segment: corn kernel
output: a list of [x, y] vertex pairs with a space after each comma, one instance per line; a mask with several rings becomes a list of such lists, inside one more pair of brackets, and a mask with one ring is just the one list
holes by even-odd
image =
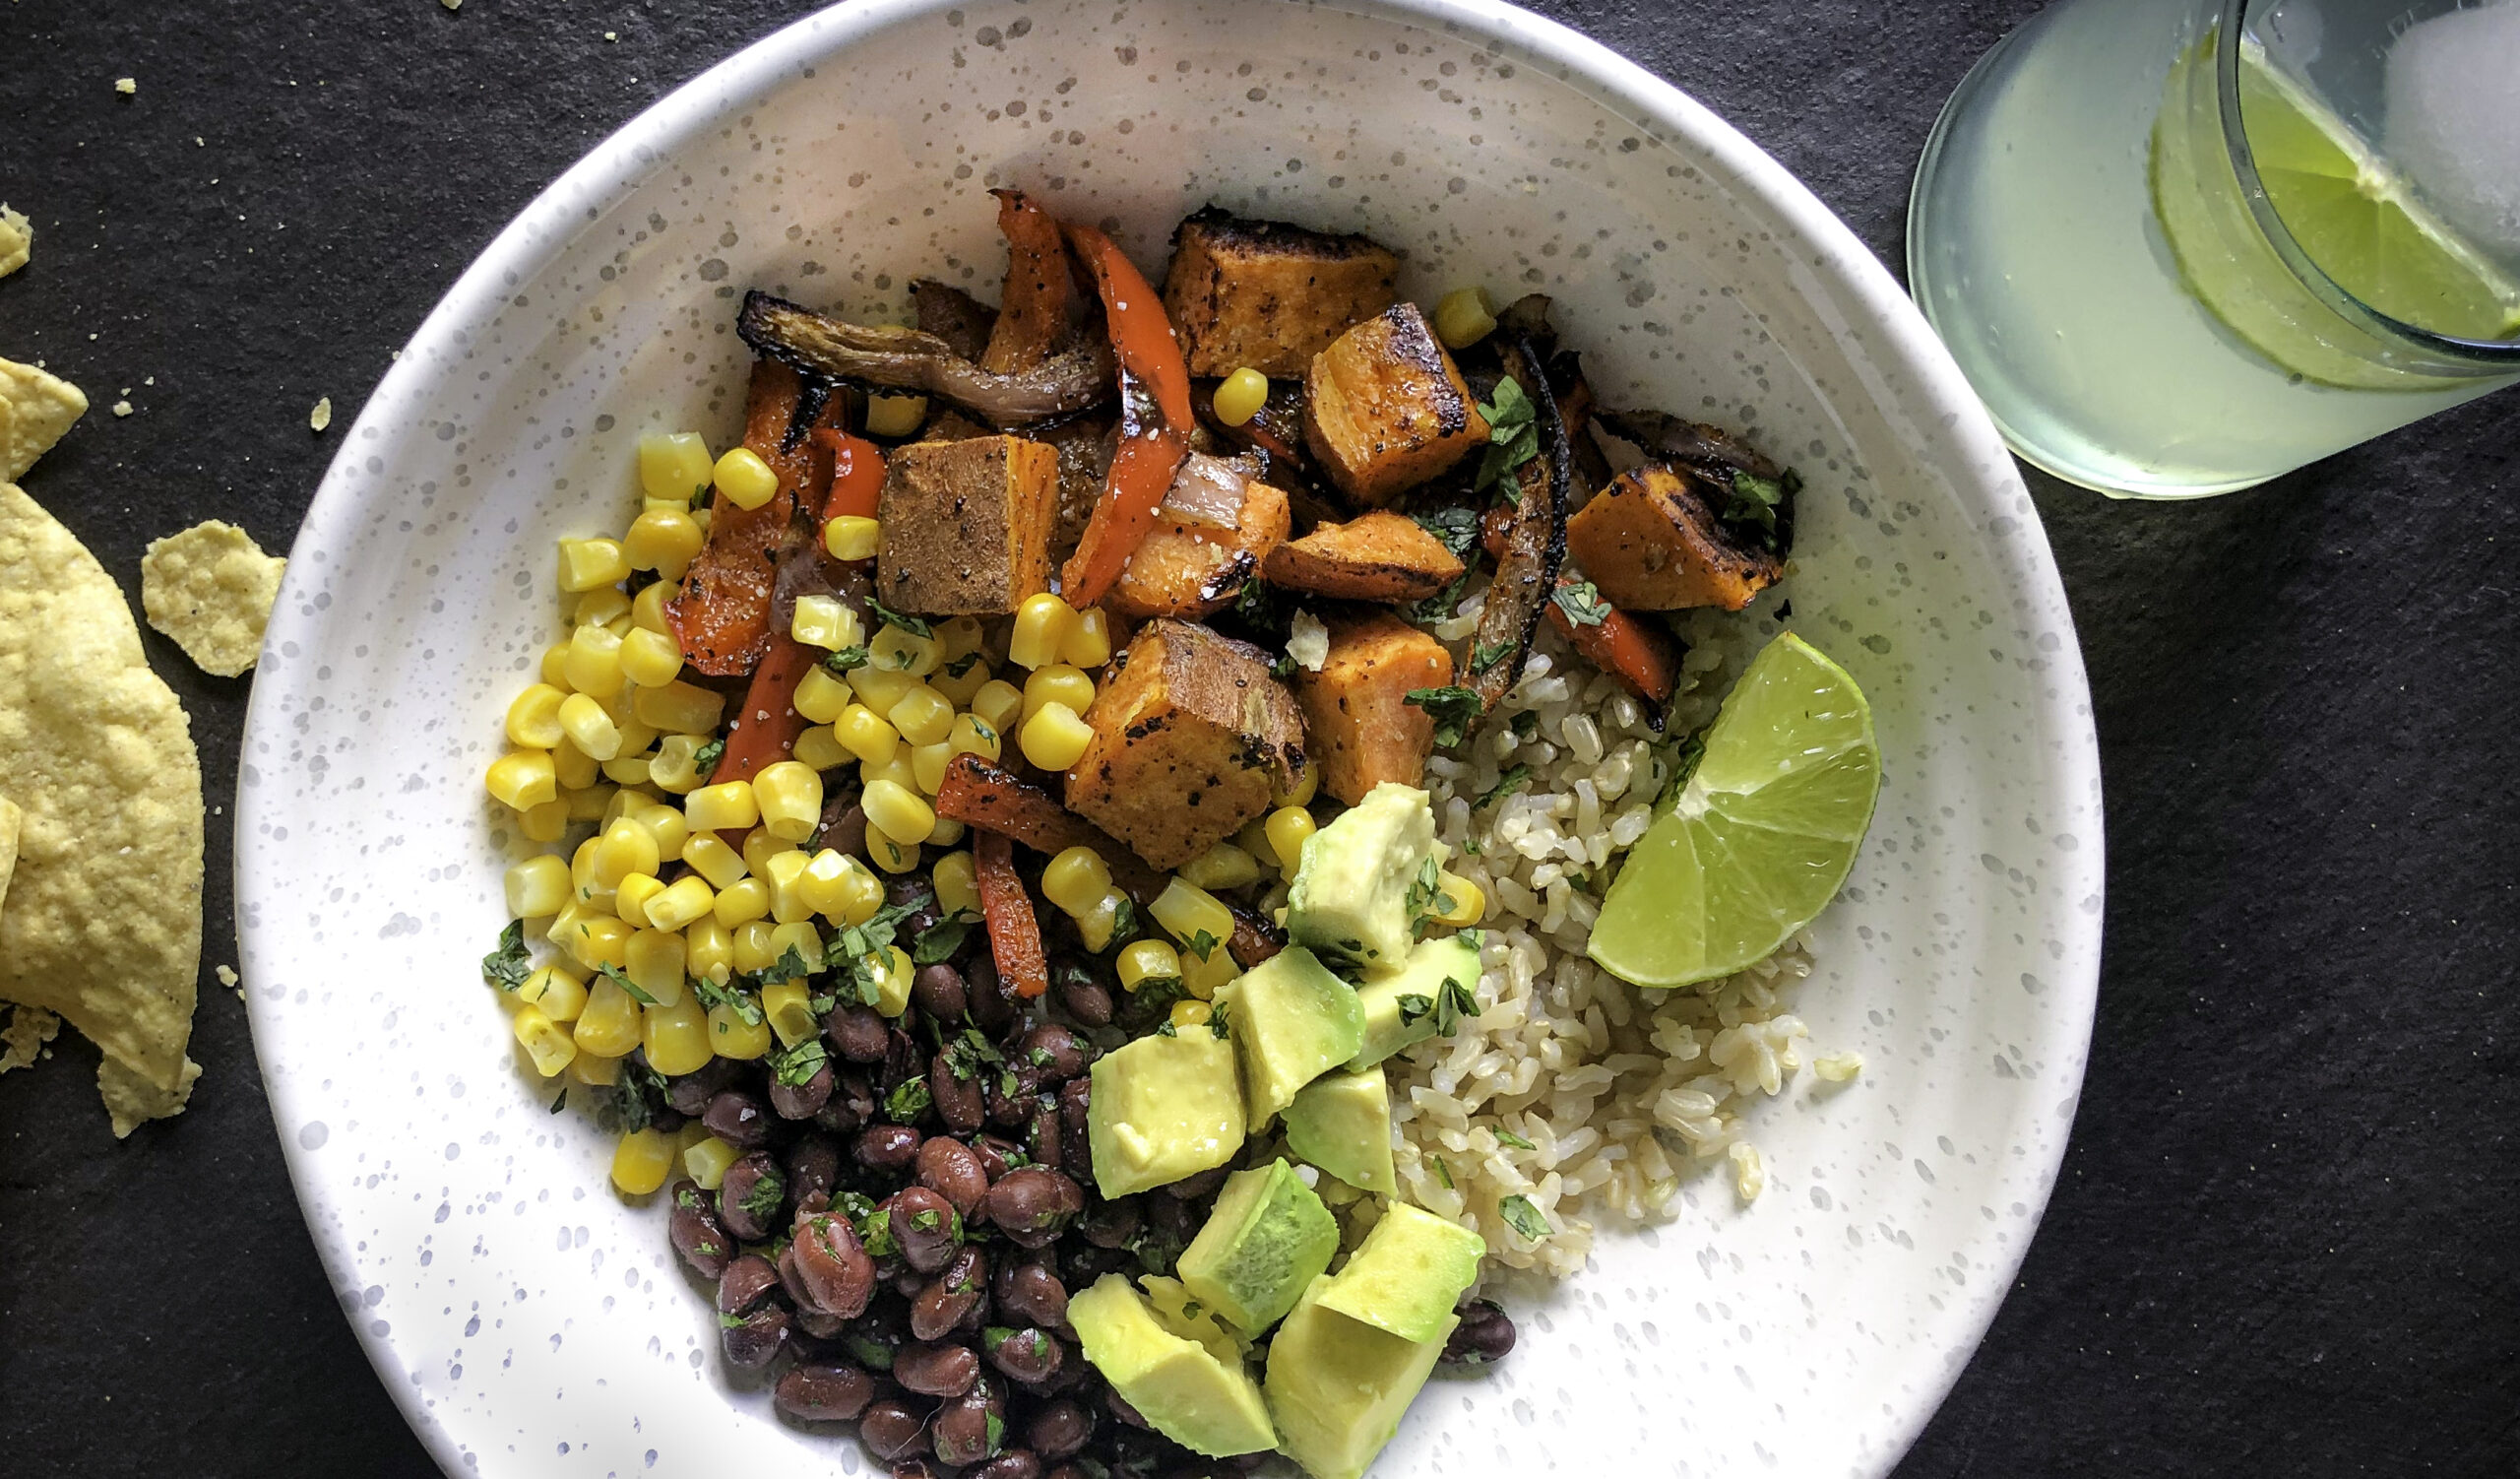
[[1061, 850], [1044, 868], [1040, 888], [1048, 901], [1073, 916], [1081, 916], [1092, 910], [1112, 886], [1111, 872], [1105, 861], [1092, 848], [1080, 845]]
[[573, 801], [571, 815], [574, 820], [591, 820], [600, 813], [602, 804], [610, 799], [612, 787], [598, 785], [600, 778], [599, 762], [583, 751], [573, 740], [562, 744], [551, 752], [555, 778], [560, 789], [566, 792], [596, 791], [599, 794], [592, 813], [584, 812], [581, 804]]
[[1105, 666], [1111, 658], [1111, 629], [1108, 614], [1099, 607], [1079, 611], [1076, 625], [1061, 644], [1060, 660], [1067, 665], [1083, 669], [1097, 669]]
[[574, 1083], [599, 1088], [609, 1087], [618, 1084], [621, 1059], [600, 1057], [587, 1051], [581, 1046], [580, 1052], [570, 1066], [569, 1075]]
[[887, 713], [902, 697], [920, 684], [918, 676], [900, 671], [880, 668], [870, 662], [850, 671], [847, 677], [858, 700], [877, 714]]
[[519, 810], [554, 800], [557, 794], [554, 757], [550, 751], [522, 749], [510, 752], [492, 763], [486, 772], [485, 783], [490, 794], [504, 804]]
[[832, 891], [832, 905], [822, 910], [827, 917], [845, 925], [863, 925], [877, 914], [886, 902], [884, 884], [866, 868], [851, 858], [845, 875]]
[[825, 944], [817, 928], [810, 920], [778, 923], [773, 932], [771, 945], [775, 960], [784, 960], [792, 955], [803, 962], [808, 970], [819, 969], [826, 958]]
[[1259, 862], [1242, 849], [1228, 842], [1220, 842], [1178, 869], [1180, 876], [1194, 885], [1212, 892], [1235, 889], [1256, 881], [1260, 875]]
[[631, 698], [632, 712], [639, 722], [661, 733], [699, 736], [713, 735], [723, 715], [725, 699], [722, 694], [683, 681], [671, 680], [661, 685], [637, 687]]
[[817, 665], [805, 673], [798, 682], [790, 701], [797, 714], [813, 725], [835, 723], [852, 702], [852, 691], [850, 683], [832, 673], [825, 666]]
[[527, 840], [539, 844], [550, 844], [560, 841], [565, 834], [569, 821], [567, 801], [556, 798], [525, 808], [521, 816], [520, 829]]
[[746, 923], [732, 930], [734, 967], [739, 973], [752, 974], [766, 969], [775, 963], [776, 957], [770, 948], [771, 935], [776, 927], [764, 918]]
[[1292, 785], [1282, 790], [1273, 787], [1272, 806], [1304, 806], [1309, 804], [1317, 793], [1320, 777], [1320, 768], [1316, 761], [1306, 758]]
[[808, 920], [815, 911], [803, 887], [803, 875], [811, 865], [808, 855], [793, 848], [767, 856], [757, 877], [769, 888], [772, 919], [781, 926]]
[[882, 830], [886, 836], [903, 843], [922, 843], [933, 831], [936, 818], [933, 808], [915, 793], [892, 781], [884, 780], [869, 785], [861, 795], [860, 805], [869, 824]]
[[972, 753], [992, 764], [1000, 759], [1003, 744], [998, 731], [973, 715], [963, 714], [954, 721], [947, 741], [954, 754]]
[[1168, 1023], [1177, 1030], [1206, 1025], [1211, 1019], [1214, 1009], [1208, 1001], [1195, 998], [1184, 998], [1173, 1003], [1167, 1011]]
[[987, 663], [976, 653], [947, 660], [928, 677], [929, 685], [958, 707], [966, 708], [993, 675]]
[[561, 539], [558, 544], [560, 589], [568, 593], [579, 593], [621, 582], [629, 576], [631, 569], [620, 544], [610, 539]]
[[[743, 1153], [727, 1142], [712, 1135], [691, 1145], [681, 1153], [685, 1172], [699, 1189], [713, 1192], [721, 1187], [725, 1170]], [[713, 1027], [718, 1012], [712, 1011]], [[724, 1052], [722, 1041], [720, 1051]]]
[[540, 1010], [529, 1005], [518, 1012], [512, 1020], [512, 1030], [517, 1041], [525, 1050], [538, 1073], [547, 1078], [558, 1075], [576, 1056], [577, 1050], [569, 1033]]
[[666, 886], [656, 896], [646, 901], [645, 910], [650, 927], [662, 931], [678, 931], [713, 912], [716, 893], [704, 879], [696, 875], [688, 875]]
[[990, 678], [974, 696], [967, 706], [968, 710], [1002, 734], [1020, 723], [1026, 717], [1023, 691], [1004, 679]]
[[1233, 844], [1252, 856], [1264, 870], [1274, 872], [1280, 868], [1279, 859], [1266, 834], [1266, 815], [1245, 823], [1232, 837]]
[[739, 780], [697, 788], [685, 797], [685, 813], [688, 824], [694, 832], [750, 829], [760, 820], [759, 806], [751, 783]]
[[776, 855], [791, 850], [788, 844], [770, 833], [767, 829], [757, 827], [745, 833], [740, 848], [741, 857], [750, 872], [767, 880], [767, 868], [769, 860]]
[[1135, 992], [1150, 981], [1177, 981], [1181, 974], [1181, 962], [1172, 944], [1160, 939], [1142, 938], [1125, 945], [1117, 955], [1117, 976], [1124, 990]]
[[705, 543], [705, 534], [686, 509], [657, 509], [644, 512], [631, 524], [623, 540], [624, 556], [634, 570], [655, 570], [666, 581], [680, 581], [689, 562], [699, 554]]
[[553, 965], [539, 968], [529, 974], [516, 993], [520, 1001], [538, 1010], [550, 1021], [566, 1023], [575, 1021], [586, 1005], [588, 995], [584, 982], [565, 968]]
[[980, 910], [974, 858], [970, 851], [955, 851], [939, 857], [931, 867], [931, 876], [938, 908], [948, 918], [967, 913], [976, 915]]
[[643, 432], [637, 443], [638, 472], [642, 490], [647, 497], [687, 502], [710, 482], [712, 460], [702, 435], [691, 432]]
[[827, 846], [812, 854], [793, 886], [813, 912], [831, 918], [838, 918], [851, 892], [847, 876], [853, 870], [862, 870], [853, 860]]
[[941, 742], [915, 747], [910, 751], [912, 780], [917, 791], [926, 796], [935, 796], [941, 789], [945, 774], [956, 752], [949, 742]]
[[651, 1068], [669, 1077], [693, 1072], [707, 1065], [713, 1054], [706, 1012], [695, 998], [687, 997], [643, 1009], [643, 1044]]
[[[683, 1000], [687, 976], [685, 942], [680, 934], [651, 928], [638, 931], [628, 943], [625, 971], [633, 983], [660, 1006], [671, 1006]], [[673, 1072], [660, 1066], [660, 1071]]]
[[1472, 880], [1447, 870], [1440, 870], [1438, 876], [1435, 908], [1429, 912], [1434, 922], [1447, 928], [1462, 929], [1477, 925], [1484, 915], [1486, 902], [1483, 891]]
[[678, 588], [671, 582], [657, 582], [642, 588], [632, 601], [633, 625], [640, 629], [668, 633], [672, 630], [665, 611], [665, 602], [672, 598]]
[[686, 969], [694, 979], [707, 979], [723, 985], [733, 975], [732, 951], [733, 943], [731, 931], [716, 919], [713, 914], [709, 917], [693, 921], [684, 930]]
[[654, 875], [661, 864], [662, 855], [654, 834], [634, 821], [624, 818], [611, 824], [600, 837], [592, 864], [592, 876], [598, 885], [617, 889], [623, 879], [634, 873]]
[[790, 636], [799, 643], [827, 650], [836, 650], [862, 645], [864, 641], [863, 629], [854, 610], [833, 596], [810, 594], [797, 597], [791, 620]]
[[778, 477], [759, 455], [739, 445], [721, 455], [714, 468], [714, 482], [720, 495], [743, 510], [755, 510], [770, 502], [779, 490]]
[[940, 816], [927, 839], [928, 843], [942, 847], [950, 847], [963, 841], [968, 833], [968, 826], [958, 819]]
[[863, 704], [851, 703], [832, 723], [832, 732], [841, 746], [860, 761], [869, 764], [880, 765], [890, 760], [899, 741], [899, 735], [890, 723]]
[[620, 663], [621, 638], [601, 626], [579, 626], [573, 631], [563, 663], [563, 672], [569, 688], [579, 693], [602, 699], [618, 692], [625, 682]]
[[1028, 720], [1045, 704], [1054, 702], [1062, 704], [1080, 716], [1091, 706], [1096, 692], [1094, 679], [1080, 669], [1066, 664], [1054, 664], [1040, 668], [1031, 675], [1024, 686], [1024, 715]]
[[571, 610], [572, 626], [593, 626], [608, 628], [631, 611], [631, 598], [617, 587], [603, 586], [581, 594]]
[[856, 757], [840, 744], [830, 725], [817, 725], [800, 732], [790, 750], [796, 762], [818, 772], [839, 768], [853, 761]]
[[920, 857], [919, 844], [902, 842], [887, 836], [870, 824], [868, 829], [867, 848], [869, 861], [881, 870], [897, 874], [907, 873], [916, 868]]
[[697, 769], [698, 752], [705, 741], [700, 737], [691, 735], [670, 735], [660, 740], [656, 753], [649, 758], [649, 783], [677, 797], [697, 788], [707, 779]]
[[1237, 427], [1247, 424], [1265, 406], [1270, 388], [1267, 377], [1248, 365], [1235, 369], [1220, 383], [1213, 396], [1213, 409], [1218, 419], [1228, 425]]
[[935, 671], [941, 661], [941, 647], [932, 635], [921, 635], [888, 622], [880, 626], [868, 643], [870, 665], [882, 669], [907, 673], [922, 677]]
[[1149, 911], [1167, 932], [1187, 946], [1189, 955], [1203, 956], [1222, 951], [1223, 942], [1230, 938], [1235, 925], [1229, 909], [1212, 895], [1176, 876], [1151, 904]]
[[649, 831], [657, 840], [662, 858], [668, 860], [679, 858], [691, 835], [686, 821], [678, 808], [649, 802], [640, 793], [631, 793], [639, 801], [625, 808], [625, 815]]
[[813, 768], [793, 760], [781, 760], [761, 768], [753, 778], [752, 785], [763, 826], [779, 839], [799, 843], [810, 837], [819, 825], [823, 803], [823, 789], [820, 775]]
[[1064, 771], [1081, 760], [1095, 733], [1063, 702], [1046, 702], [1025, 720], [1020, 735], [1020, 745], [1025, 758], [1032, 764], [1046, 771]]
[[1126, 901], [1118, 889], [1109, 889], [1087, 913], [1074, 918], [1080, 936], [1089, 951], [1098, 953], [1109, 946], [1117, 932], [1119, 918]]
[[1272, 811], [1263, 823], [1267, 840], [1284, 877], [1291, 883], [1300, 865], [1303, 844], [1318, 829], [1311, 814], [1302, 804], [1289, 804]]
[[826, 521], [823, 528], [825, 549], [833, 558], [846, 561], [866, 560], [874, 557], [880, 539], [880, 527], [876, 519], [857, 515], [840, 515]]
[[905, 740], [914, 745], [924, 745], [944, 741], [950, 733], [956, 716], [953, 704], [926, 684], [920, 683], [907, 691], [885, 716]]
[[695, 869], [713, 888], [722, 890], [730, 887], [747, 873], [748, 866], [737, 851], [712, 832], [696, 831], [689, 835], [678, 855], [680, 860]]
[[641, 1034], [640, 1007], [617, 983], [605, 976], [593, 979], [586, 1002], [574, 1023], [573, 1037], [581, 1052], [600, 1058], [620, 1058], [640, 1046]]
[[913, 974], [911, 957], [897, 945], [885, 948], [881, 962], [868, 959], [869, 972], [877, 987], [877, 999], [872, 1003], [879, 1014], [888, 1017], [899, 1017], [908, 1006]]
[[1437, 337], [1447, 349], [1458, 352], [1482, 340], [1496, 328], [1493, 300], [1484, 288], [1475, 286], [1455, 289], [1439, 300], [1433, 320]]
[[621, 880], [616, 890], [613, 911], [624, 923], [643, 928], [653, 927], [646, 910], [648, 903], [662, 892], [665, 886], [659, 879], [644, 873], [635, 873]]
[[769, 883], [762, 878], [747, 876], [736, 879], [718, 891], [713, 902], [713, 917], [719, 925], [730, 931], [748, 923], [769, 917], [773, 897]]
[[632, 683], [643, 689], [659, 688], [675, 680], [683, 668], [684, 654], [673, 636], [634, 627], [620, 642], [618, 661], [622, 674]]
[[635, 704], [627, 691], [598, 701], [613, 724], [619, 740], [616, 757], [642, 755], [657, 738], [657, 730], [635, 718]]
[[1026, 598], [1018, 607], [1010, 639], [1009, 660], [1026, 669], [1038, 669], [1055, 662], [1077, 620], [1077, 612], [1056, 594], [1040, 593]]
[[505, 732], [510, 741], [520, 747], [546, 749], [556, 747], [564, 736], [557, 716], [567, 694], [554, 685], [537, 682], [523, 689], [511, 703], [505, 716]]
[[[708, 1022], [713, 1049], [718, 1056], [738, 1061], [756, 1061], [767, 1055], [775, 1041], [766, 1020], [747, 1020], [743, 1010], [724, 1003], [709, 1009]], [[759, 1009], [756, 1004], [752, 1009], [757, 1014]]]
[[928, 399], [921, 395], [878, 395], [869, 396], [865, 417], [865, 429], [869, 435], [890, 438], [906, 438], [915, 433], [923, 422], [928, 409]]
[[790, 1047], [819, 1033], [821, 1029], [809, 1005], [810, 989], [801, 979], [764, 985], [760, 995], [761, 1005], [767, 1022], [782, 1044]]
[[644, 755], [622, 755], [601, 763], [601, 770], [606, 779], [623, 788], [643, 787], [651, 783], [650, 758]]
[[885, 762], [879, 765], [861, 763], [859, 770], [861, 788], [879, 780], [890, 779], [908, 787], [916, 787], [916, 774], [912, 761], [913, 751], [907, 747], [901, 747]]
[[985, 644], [984, 628], [977, 617], [966, 613], [935, 622], [932, 629], [939, 644], [941, 661], [949, 663], [971, 655], [981, 653]]
[[1203, 958], [1193, 949], [1185, 948], [1182, 954], [1183, 985], [1191, 995], [1202, 999], [1211, 999], [1216, 991], [1241, 974], [1240, 968], [1227, 948], [1220, 944]]

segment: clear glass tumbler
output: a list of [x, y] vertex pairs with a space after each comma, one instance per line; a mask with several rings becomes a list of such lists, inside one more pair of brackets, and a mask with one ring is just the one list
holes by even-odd
[[2060, 0], [1997, 44], [1965, 79], [1934, 127], [1913, 189], [1907, 245], [1913, 293], [2019, 456], [2065, 480], [2113, 494], [2174, 499], [2242, 488], [2520, 379], [2520, 0], [2383, 4], [2368, 0]]

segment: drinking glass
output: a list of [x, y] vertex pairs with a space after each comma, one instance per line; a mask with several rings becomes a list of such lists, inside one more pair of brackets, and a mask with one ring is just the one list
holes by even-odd
[[2520, 379], [2520, 0], [2381, 4], [2368, 0], [2060, 0], [2004, 38], [1967, 76], [1936, 123], [1913, 188], [1908, 238], [1911, 289], [2017, 454], [2058, 477], [2110, 494], [2176, 499], [2242, 488]]

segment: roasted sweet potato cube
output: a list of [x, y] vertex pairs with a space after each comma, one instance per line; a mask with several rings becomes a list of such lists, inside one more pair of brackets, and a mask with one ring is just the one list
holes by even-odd
[[880, 601], [897, 610], [926, 615], [1010, 613], [1025, 597], [1048, 589], [1050, 534], [1056, 511], [1057, 453], [1045, 444], [1013, 435], [989, 435], [951, 441], [918, 442], [893, 450], [880, 497], [876, 586]]
[[1405, 490], [1438, 475], [1488, 439], [1489, 431], [1460, 372], [1416, 304], [1400, 303], [1348, 331], [1311, 361], [1307, 377], [1305, 433], [1312, 455], [1337, 486], [1356, 501], [1373, 506], [1387, 505]]
[[1406, 702], [1409, 691], [1452, 684], [1455, 664], [1447, 650], [1432, 637], [1386, 611], [1331, 620], [1329, 653], [1318, 673], [1298, 672], [1296, 694], [1304, 716], [1308, 753], [1321, 766], [1321, 787], [1344, 803], [1354, 804], [1380, 782], [1421, 785], [1425, 760], [1433, 748], [1433, 720], [1425, 708]]
[[1129, 845], [1150, 867], [1167, 870], [1197, 857], [1267, 809], [1273, 788], [1291, 785], [1302, 762], [1302, 722], [1293, 696], [1270, 675], [1268, 653], [1192, 623], [1160, 618], [1145, 625], [1129, 645], [1121, 671], [1107, 680], [1085, 716], [1095, 735], [1065, 781], [1068, 807]]
[[1733, 537], [1720, 519], [1707, 482], [1677, 464], [1646, 464], [1619, 475], [1567, 522], [1567, 552], [1614, 607], [1635, 611], [1711, 607], [1736, 611], [1785, 574], [1781, 558]]
[[[1288, 495], [1279, 488], [1247, 479], [1215, 459], [1193, 453], [1159, 513], [1159, 520], [1132, 555], [1104, 604], [1109, 610], [1131, 618], [1203, 616], [1228, 606], [1287, 537], [1291, 519]], [[1218, 506], [1239, 497], [1231, 527], [1215, 522]], [[1184, 483], [1205, 480], [1205, 498], [1194, 498]]]
[[1262, 566], [1266, 580], [1277, 586], [1336, 598], [1382, 602], [1419, 601], [1436, 594], [1465, 571], [1462, 561], [1412, 518], [1378, 509], [1342, 524], [1326, 524], [1272, 550]]
[[1323, 234], [1284, 223], [1236, 218], [1212, 206], [1184, 220], [1176, 229], [1165, 289], [1166, 306], [1194, 376], [1219, 376], [1246, 366], [1272, 377], [1300, 378], [1316, 355], [1352, 326], [1383, 310], [1395, 300], [1396, 255], [1362, 236]]

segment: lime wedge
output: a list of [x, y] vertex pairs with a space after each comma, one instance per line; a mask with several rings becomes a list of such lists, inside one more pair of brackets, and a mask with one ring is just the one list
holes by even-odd
[[1868, 704], [1850, 675], [1790, 631], [1776, 638], [1754, 659], [1710, 725], [1696, 772], [1660, 804], [1656, 819], [1630, 852], [1605, 898], [1587, 951], [1598, 964], [1637, 986], [1675, 987], [1727, 976], [1770, 955], [1817, 916], [1844, 882], [1871, 817], [1879, 786], [1879, 758]]

